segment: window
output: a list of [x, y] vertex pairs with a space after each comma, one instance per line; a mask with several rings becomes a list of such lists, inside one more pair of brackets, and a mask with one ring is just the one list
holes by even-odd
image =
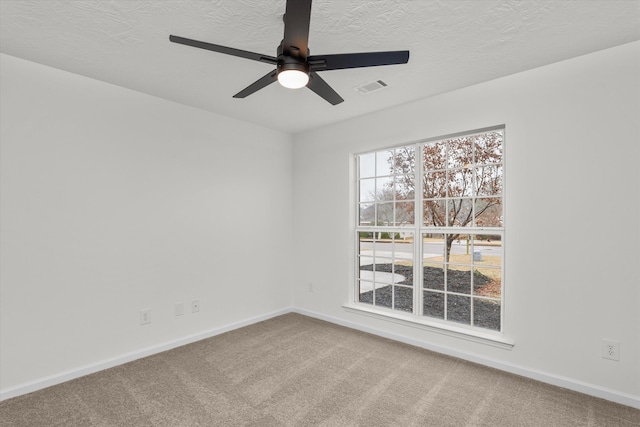
[[383, 313], [400, 313], [429, 324], [453, 324], [475, 329], [501, 331], [503, 299], [503, 236], [504, 128], [500, 127], [357, 155], [357, 211], [356, 238], [357, 252], [356, 303]]

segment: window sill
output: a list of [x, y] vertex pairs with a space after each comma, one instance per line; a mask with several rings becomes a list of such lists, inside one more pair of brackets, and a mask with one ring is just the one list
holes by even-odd
[[347, 311], [353, 313], [367, 316], [381, 320], [390, 321], [404, 326], [408, 326], [436, 333], [487, 345], [503, 349], [510, 350], [514, 347], [515, 343], [498, 333], [494, 334], [489, 332], [485, 333], [475, 330], [448, 324], [442, 324], [431, 321], [412, 315], [378, 310], [356, 304], [349, 304], [342, 307]]

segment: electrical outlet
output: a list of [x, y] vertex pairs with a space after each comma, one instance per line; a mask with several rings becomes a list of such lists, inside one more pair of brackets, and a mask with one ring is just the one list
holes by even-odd
[[620, 343], [615, 341], [603, 339], [602, 342], [602, 358], [618, 361], [620, 360]]
[[175, 315], [176, 317], [184, 315], [184, 303], [180, 302], [175, 304]]
[[191, 307], [192, 309], [192, 313], [196, 313], [200, 311], [200, 305], [199, 300], [192, 300]]
[[151, 316], [150, 318], [151, 310], [149, 309], [142, 309], [144, 310], [140, 310], [140, 325], [143, 325], [151, 323]]

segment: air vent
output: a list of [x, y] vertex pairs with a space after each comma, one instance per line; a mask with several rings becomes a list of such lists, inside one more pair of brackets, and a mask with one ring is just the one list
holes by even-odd
[[366, 83], [353, 89], [362, 94], [367, 94], [384, 88], [387, 87], [387, 84], [381, 80], [377, 80], [377, 81]]

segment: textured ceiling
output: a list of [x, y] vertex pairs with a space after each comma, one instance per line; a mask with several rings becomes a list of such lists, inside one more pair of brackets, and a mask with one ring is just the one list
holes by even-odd
[[[577, 56], [640, 39], [640, 0], [553, 1], [549, 0], [415, 0], [375, 0], [361, 1], [315, 0], [312, 9], [309, 45], [312, 54], [322, 54], [409, 49], [409, 64], [322, 72], [322, 76], [346, 101], [334, 107], [309, 90], [290, 90], [274, 84], [244, 99], [232, 99], [234, 94], [268, 72], [272, 67], [267, 64], [170, 43], [167, 37], [171, 34], [275, 56], [283, 31], [284, 0], [153, 0], [0, 0], [0, 52], [188, 105], [284, 131], [294, 133]], [[388, 88], [367, 94], [356, 93], [354, 87], [379, 79], [387, 83]]]

